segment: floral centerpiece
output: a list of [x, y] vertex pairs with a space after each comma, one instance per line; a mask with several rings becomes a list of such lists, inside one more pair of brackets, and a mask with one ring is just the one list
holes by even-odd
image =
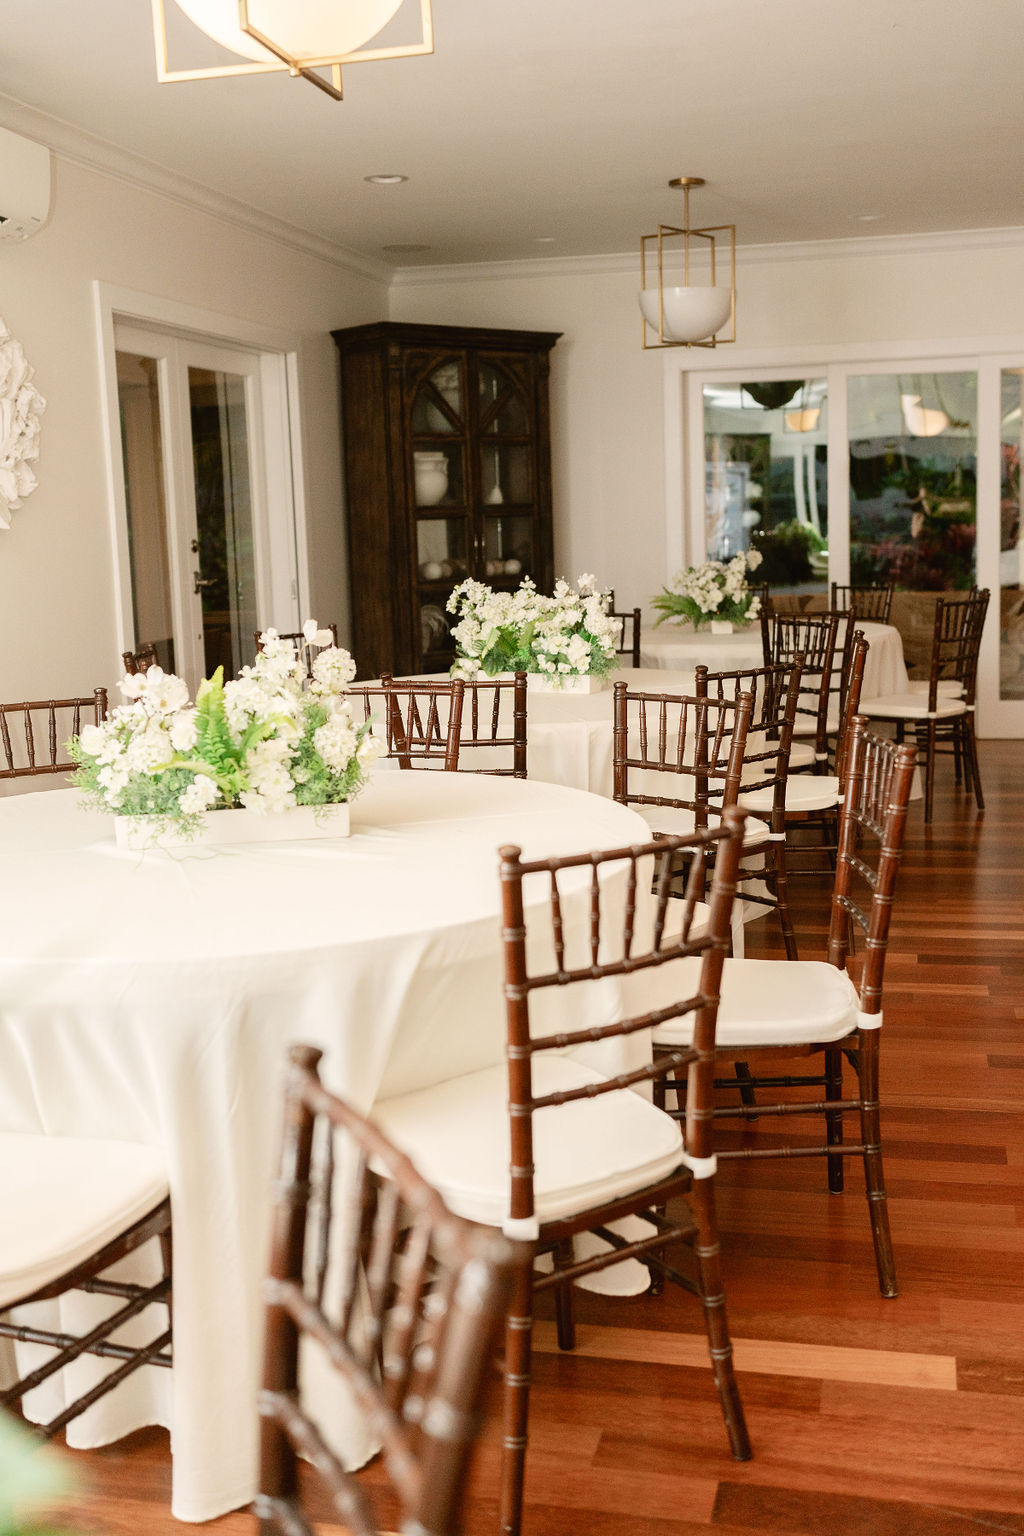
[[577, 680], [587, 678], [603, 679], [616, 664], [617, 623], [606, 614], [607, 594], [598, 589], [593, 575], [581, 574], [574, 590], [563, 580], [557, 581], [553, 596], [540, 595], [531, 579], [526, 577], [515, 592], [496, 591], [470, 578], [456, 587], [448, 601], [448, 611], [459, 617], [453, 631], [458, 654], [451, 670], [453, 676], [470, 677], [524, 671], [536, 679], [547, 679], [553, 687], [575, 686]]
[[302, 630], [308, 644], [324, 646], [314, 660], [310, 680], [295, 645], [270, 628], [260, 636], [261, 652], [233, 681], [224, 682], [222, 667], [201, 683], [192, 704], [184, 680], [153, 665], [144, 673], [126, 676], [120, 685], [129, 700], [99, 725], [87, 725], [70, 744], [76, 783], [91, 806], [134, 821], [141, 836], [132, 846], [145, 846], [171, 832], [175, 841], [195, 840], [207, 828], [206, 813], [243, 808], [262, 817], [310, 806], [325, 825], [329, 810], [356, 796], [384, 743], [370, 734], [370, 721], [356, 725], [345, 693], [356, 672], [350, 653], [332, 644], [332, 635], [309, 620]]
[[747, 584], [747, 573], [761, 565], [762, 557], [757, 550], [738, 553], [729, 562], [711, 561], [679, 572], [669, 587], [653, 598], [652, 606], [661, 611], [655, 626], [670, 618], [678, 622], [688, 620], [696, 625], [706, 621], [744, 624], [757, 617], [760, 610], [760, 598], [751, 592]]

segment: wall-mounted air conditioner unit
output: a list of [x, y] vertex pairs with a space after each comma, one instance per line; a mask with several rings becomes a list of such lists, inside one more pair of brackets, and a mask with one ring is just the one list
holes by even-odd
[[27, 239], [42, 227], [49, 214], [51, 194], [50, 152], [47, 147], [0, 127], [0, 241], [18, 241]]

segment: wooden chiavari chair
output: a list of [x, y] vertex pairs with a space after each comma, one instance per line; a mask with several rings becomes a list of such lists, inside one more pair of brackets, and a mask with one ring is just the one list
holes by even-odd
[[[752, 699], [752, 714], [746, 733], [738, 803], [751, 812], [744, 841], [744, 857], [739, 876], [739, 895], [744, 902], [776, 912], [788, 959], [797, 959], [798, 950], [789, 909], [785, 817], [790, 748], [802, 673], [802, 658], [798, 656], [793, 665], [712, 673], [702, 665], [695, 670], [695, 695], [737, 701], [745, 694]], [[757, 826], [765, 826], [760, 842], [755, 841]]]
[[895, 584], [891, 582], [856, 585], [841, 585], [832, 581], [830, 608], [837, 612], [852, 611], [855, 621], [869, 621], [889, 625]]
[[804, 658], [800, 700], [798, 704], [790, 766], [793, 771], [812, 766], [816, 772], [827, 773], [830, 755], [829, 742], [839, 728], [844, 693], [851, 615], [834, 613], [786, 614], [763, 612], [761, 620], [763, 665], [791, 665], [799, 654]]
[[141, 645], [137, 651], [126, 651], [122, 653], [122, 659], [126, 675], [134, 675], [147, 672], [150, 667], [158, 664], [157, 648], [154, 641]]
[[[124, 1142], [32, 1134], [1, 1133], [0, 1146], [0, 1337], [48, 1347], [44, 1362], [24, 1372], [0, 1393], [0, 1408], [16, 1407], [24, 1396], [85, 1354], [117, 1361], [107, 1374], [64, 1406], [45, 1424], [33, 1427], [41, 1438], [50, 1438], [143, 1365], [171, 1367], [171, 1215], [166, 1172], [158, 1149]], [[58, 1328], [38, 1325], [21, 1310], [31, 1304], [67, 1297], [77, 1291], [108, 1297], [115, 1301], [103, 1319], [78, 1333], [69, 1333], [65, 1309]], [[151, 1239], [158, 1239], [162, 1261], [158, 1278], [147, 1284], [116, 1279], [105, 1272]], [[111, 1340], [124, 1325], [157, 1302], [167, 1307], [166, 1327], [144, 1346]], [[17, 1307], [17, 1321], [8, 1314]]]
[[91, 696], [0, 704], [0, 780], [73, 771], [74, 765], [68, 756], [61, 757], [60, 752], [66, 742], [80, 733], [82, 722], [99, 724], [105, 719], [107, 711], [107, 693], [105, 688], [96, 688]]
[[253, 1507], [262, 1534], [312, 1532], [299, 1477], [299, 1458], [308, 1459], [329, 1496], [336, 1521], [359, 1536], [381, 1531], [365, 1485], [343, 1467], [302, 1391], [310, 1353], [317, 1348], [324, 1363], [348, 1384], [360, 1411], [383, 1444], [383, 1463], [403, 1531], [425, 1536], [456, 1536], [463, 1530], [460, 1508], [469, 1455], [479, 1427], [479, 1404], [490, 1368], [491, 1347], [530, 1249], [450, 1213], [436, 1192], [373, 1124], [323, 1087], [318, 1074], [319, 1049], [293, 1046], [286, 1086], [284, 1142], [275, 1202], [267, 1301], [259, 1492]]
[[[783, 1102], [718, 1105], [714, 1113], [716, 1128], [739, 1122], [745, 1130], [755, 1118], [823, 1116], [824, 1143], [788, 1142], [779, 1134], [768, 1146], [732, 1145], [716, 1132], [716, 1156], [721, 1160], [819, 1156], [827, 1159], [829, 1190], [843, 1191], [843, 1157], [857, 1155], [864, 1161], [868, 1204], [879, 1284], [884, 1296], [895, 1296], [897, 1289], [883, 1173], [879, 1102], [879, 1053], [882, 1023], [882, 986], [894, 893], [917, 749], [868, 734], [864, 717], [857, 718], [852, 729], [840, 822], [839, 848], [830, 909], [828, 961], [727, 959], [723, 971], [715, 1051], [719, 1060], [746, 1063], [748, 1070], [739, 1083], [723, 1078], [716, 1087], [737, 1089], [748, 1099], [752, 1089], [811, 1090], [811, 1098], [790, 1096]], [[656, 1056], [689, 1043], [692, 1031], [686, 1019], [658, 1024], [654, 1035]], [[865, 939], [857, 984], [847, 971], [852, 927], [860, 929]], [[788, 1056], [820, 1061], [820, 1070], [782, 1075], [777, 1068]], [[843, 1143], [843, 1118], [849, 1114], [858, 1117], [860, 1134], [857, 1143]], [[856, 1092], [844, 1098], [844, 1060], [856, 1074]], [[663, 1104], [672, 1081], [655, 1082], [655, 1101]], [[696, 985], [696, 971], [690, 961], [691, 984]]]
[[378, 684], [354, 684], [346, 693], [358, 722], [361, 713], [363, 722], [378, 716], [382, 733], [387, 737], [387, 757], [397, 759], [401, 769], [439, 769], [455, 772], [459, 766], [462, 722], [466, 684], [460, 679], [445, 682], [397, 681], [385, 673]]
[[[533, 1292], [554, 1289], [561, 1347], [573, 1346], [572, 1282], [630, 1256], [640, 1258], [654, 1273], [700, 1297], [714, 1375], [733, 1456], [744, 1461], [751, 1452], [732, 1365], [719, 1266], [710, 1139], [711, 1086], [718, 979], [728, 938], [744, 814], [732, 806], [718, 827], [626, 848], [528, 862], [514, 846], [500, 849], [508, 1067], [494, 1067], [380, 1102], [373, 1112], [389, 1136], [410, 1155], [452, 1208], [499, 1227], [555, 1258], [552, 1273], [523, 1271], [507, 1322], [505, 1366], [505, 1426], [501, 1528], [514, 1534], [520, 1529], [526, 1449]], [[625, 1072], [606, 1076], [565, 1053], [584, 1046], [642, 1037], [655, 1021], [682, 1012], [693, 1023], [693, 1042], [669, 1060], [641, 1047]], [[633, 976], [644, 1012], [612, 1006], [612, 1022], [572, 1027], [573, 1005], [598, 983]], [[669, 1119], [633, 1087], [685, 1069], [688, 1085], [684, 1135], [668, 1134]], [[656, 978], [655, 968], [689, 957], [699, 972], [698, 984], [681, 996], [675, 986], [676, 967]], [[670, 858], [684, 852], [691, 858], [685, 900], [670, 900]], [[537, 993], [576, 988], [579, 995], [547, 1015]], [[609, 1225], [630, 1214], [641, 1219], [643, 1236], [624, 1238]], [[597, 1253], [571, 1249], [574, 1237], [595, 1231], [607, 1246]], [[708, 912], [704, 917], [704, 854], [716, 849]], [[589, 920], [571, 926], [564, 919], [574, 902], [589, 907]], [[666, 1248], [681, 1243], [687, 1274], [666, 1259]], [[617, 871], [621, 899], [613, 900], [602, 879]], [[524, 881], [531, 884], [531, 900], [524, 902]]]
[[[517, 671], [511, 679], [465, 681], [458, 767], [459, 771], [526, 778], [528, 767], [527, 704], [528, 696], [527, 673]], [[487, 766], [475, 767], [467, 762], [465, 754], [479, 748]]]
[[866, 700], [865, 711], [871, 718], [894, 722], [898, 742], [903, 740], [908, 727], [914, 732], [925, 773], [925, 823], [932, 821], [935, 759], [938, 755], [954, 756], [955, 782], [973, 791], [978, 811], [984, 809], [974, 723], [978, 663], [983, 629], [990, 595], [987, 588], [959, 597], [937, 599], [927, 688]]

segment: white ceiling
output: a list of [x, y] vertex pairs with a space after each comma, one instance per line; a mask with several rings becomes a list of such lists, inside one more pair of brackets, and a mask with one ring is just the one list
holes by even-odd
[[[643, 234], [681, 217], [681, 197], [665, 185], [677, 174], [702, 174], [709, 184], [692, 205], [698, 223], [736, 222], [740, 245], [1024, 226], [1024, 4], [1016, 0], [591, 0], [434, 0], [434, 56], [346, 67], [342, 104], [285, 75], [158, 85], [149, 0], [0, 0], [0, 92], [125, 150], [367, 258], [392, 265], [441, 264], [632, 251]], [[172, 61], [180, 67], [206, 57], [200, 36], [178, 17]], [[364, 175], [403, 172], [410, 181], [392, 189], [366, 185]], [[426, 245], [422, 254], [386, 253], [393, 246]]]

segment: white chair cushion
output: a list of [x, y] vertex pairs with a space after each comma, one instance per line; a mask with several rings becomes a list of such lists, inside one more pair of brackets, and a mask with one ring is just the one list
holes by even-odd
[[[724, 965], [716, 1039], [718, 1045], [727, 1048], [819, 1043], [842, 1039], [855, 1029], [859, 1003], [856, 990], [847, 974], [826, 962], [742, 959], [729, 958]], [[664, 1045], [689, 1044], [692, 1037], [692, 1015], [659, 1026], [654, 1033], [655, 1042]], [[689, 971], [681, 982], [672, 979], [679, 996], [695, 993], [699, 978], [699, 962], [689, 958], [678, 963]]]
[[68, 1138], [36, 1134], [0, 1133], [0, 1308], [4, 1308], [44, 1287], [95, 1253], [155, 1207], [169, 1192], [163, 1156], [158, 1148], [129, 1142]]
[[[928, 707], [927, 694], [905, 692], [862, 701], [859, 713], [875, 718], [924, 720], [928, 718]], [[954, 717], [966, 712], [966, 707], [960, 700], [941, 697], [936, 700], [936, 718]]]
[[[798, 775], [787, 779], [786, 790], [786, 812], [797, 812], [827, 809], [838, 806], [839, 782], [835, 775]], [[759, 790], [741, 793], [738, 800], [740, 806], [758, 814], [770, 813], [773, 804], [774, 790], [769, 787]]]
[[[961, 698], [963, 693], [963, 684], [954, 679], [939, 680], [937, 690], [938, 696], [942, 698]], [[909, 680], [907, 692], [916, 695], [927, 695], [929, 690], [929, 680]]]
[[[648, 823], [654, 832], [670, 835], [691, 835], [695, 829], [694, 813], [688, 809], [654, 805], [635, 804], [630, 807], [640, 813]], [[744, 849], [757, 847], [769, 837], [771, 828], [751, 815], [744, 824]], [[717, 825], [717, 817], [712, 816], [711, 825]]]
[[791, 746], [789, 765], [791, 770], [800, 770], [814, 766], [817, 760], [814, 746], [808, 741], [798, 741], [794, 739]]
[[[812, 715], [797, 714], [794, 725], [794, 737], [815, 737], [817, 730], [817, 722]], [[838, 709], [830, 709], [826, 723], [826, 730], [828, 734], [836, 734], [840, 727], [840, 718]]]
[[[596, 1099], [584, 1099], [534, 1113], [535, 1210], [540, 1222], [579, 1213], [657, 1181], [680, 1166], [682, 1145], [677, 1123], [634, 1090], [615, 1090]], [[459, 1215], [493, 1226], [501, 1226], [509, 1215], [509, 1137], [506, 1070], [501, 1065], [376, 1103], [371, 1115]], [[567, 1057], [543, 1055], [533, 1059], [534, 1094], [540, 1095], [602, 1080], [599, 1074]]]

